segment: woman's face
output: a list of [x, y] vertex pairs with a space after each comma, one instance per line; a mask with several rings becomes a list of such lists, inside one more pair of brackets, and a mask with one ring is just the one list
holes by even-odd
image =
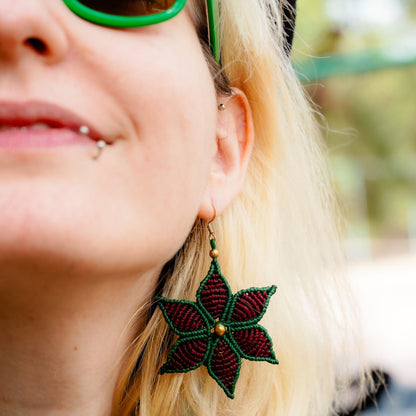
[[[216, 153], [216, 124], [217, 114], [215, 90], [189, 13], [185, 9], [177, 17], [158, 25], [126, 30], [112, 29], [92, 24], [77, 17], [59, 0], [1, 0], [0, 8], [0, 263], [12, 268], [31, 261], [38, 267], [65, 267], [74, 273], [87, 271], [91, 274], [134, 273], [160, 267], [176, 252], [185, 239], [198, 212], [208, 181], [211, 163]], [[98, 132], [93, 141], [73, 131], [81, 123]], [[109, 143], [98, 159], [96, 142], [100, 137]]]

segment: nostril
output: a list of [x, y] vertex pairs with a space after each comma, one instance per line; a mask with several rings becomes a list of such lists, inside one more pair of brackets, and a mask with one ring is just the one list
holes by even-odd
[[37, 52], [41, 54], [45, 54], [48, 52], [48, 48], [46, 44], [41, 40], [37, 38], [28, 38], [25, 42], [25, 44], [32, 48]]

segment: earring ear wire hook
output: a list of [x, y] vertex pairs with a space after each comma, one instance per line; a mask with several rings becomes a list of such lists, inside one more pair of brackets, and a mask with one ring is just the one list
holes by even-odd
[[216, 240], [216, 238], [213, 230], [211, 224], [216, 218], [216, 209], [214, 205], [215, 204], [212, 204], [213, 210], [214, 211], [213, 216], [209, 221], [207, 225], [207, 227], [209, 234], [211, 240], [212, 238], [215, 242]]
[[[209, 235], [213, 237], [213, 239], [215, 239], [215, 235], [210, 224], [216, 219], [216, 209], [214, 205], [212, 203], [213, 211], [214, 211], [213, 216], [209, 221], [207, 225], [207, 228], [209, 232]], [[201, 217], [197, 217], [196, 221], [190, 233], [191, 236], [195, 231], [199, 225], [201, 221]]]

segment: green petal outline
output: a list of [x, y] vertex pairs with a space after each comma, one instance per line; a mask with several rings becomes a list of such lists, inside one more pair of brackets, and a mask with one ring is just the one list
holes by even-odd
[[230, 308], [233, 297], [231, 289], [227, 281], [221, 272], [219, 264], [216, 258], [213, 258], [210, 268], [208, 273], [201, 283], [197, 291], [196, 296], [197, 303], [199, 307], [204, 313], [204, 314], [209, 320], [211, 326], [215, 324], [215, 320], [204, 306], [201, 301], [201, 293], [205, 286], [207, 282], [212, 276], [214, 273], [218, 274], [220, 278], [226, 286], [228, 293], [228, 299], [222, 316], [219, 321], [224, 321], [227, 315]]
[[[229, 337], [225, 334], [224, 337], [215, 339], [212, 345], [211, 344], [211, 349], [210, 353], [208, 357], [206, 366], [210, 375], [218, 384], [224, 391], [229, 398], [234, 399], [234, 393], [237, 381], [238, 380], [241, 368], [241, 357], [238, 352], [234, 347], [234, 343], [230, 343]], [[238, 366], [231, 390], [228, 389], [224, 384], [216, 375], [213, 371], [211, 365], [211, 361], [213, 357], [216, 345], [223, 338], [227, 343], [229, 347], [235, 354], [238, 360]]]
[[[217, 259], [213, 258], [212, 262], [208, 273], [201, 283], [196, 294], [196, 302], [184, 300], [173, 300], [162, 297], [154, 298], [160, 308], [166, 321], [173, 332], [179, 335], [179, 339], [175, 342], [169, 354], [166, 362], [159, 370], [160, 374], [167, 373], [183, 373], [191, 371], [198, 368], [202, 365], [206, 366], [210, 375], [224, 391], [229, 398], [233, 399], [236, 385], [240, 373], [242, 358], [252, 361], [265, 361], [274, 364], [279, 363], [273, 350], [273, 342], [265, 328], [257, 324], [265, 314], [270, 301], [271, 296], [276, 292], [276, 285], [260, 288], [250, 288], [241, 290], [233, 295], [230, 287], [227, 281], [221, 272]], [[201, 302], [201, 293], [208, 281], [214, 273], [218, 275], [227, 288], [228, 298], [220, 321], [229, 328], [223, 337], [219, 337], [211, 332], [211, 328], [215, 325], [216, 321]], [[214, 373], [211, 365], [216, 345], [222, 339], [235, 355], [238, 362], [238, 366], [235, 375], [231, 389], [228, 389], [220, 379]], [[206, 328], [194, 331], [185, 332], [177, 330], [169, 318], [163, 303], [168, 303], [185, 304], [194, 307], [204, 321]], [[272, 356], [270, 358], [250, 356], [243, 352], [237, 342], [232, 336], [232, 332], [238, 330], [253, 329], [258, 328], [263, 332], [270, 344], [270, 351]], [[254, 319], [248, 321], [238, 322], [230, 322], [231, 316], [238, 298], [245, 293], [255, 292], [253, 291], [260, 291], [267, 292], [268, 296], [265, 302], [262, 312]], [[207, 347], [203, 359], [198, 363], [191, 367], [180, 370], [171, 369], [166, 371], [169, 364], [177, 350], [183, 343], [195, 340], [207, 339]]]
[[[237, 292], [233, 297], [228, 312], [224, 321], [228, 323], [228, 326], [234, 329], [241, 329], [250, 328], [261, 320], [265, 313], [269, 304], [271, 297], [276, 291], [276, 285], [261, 288], [253, 287], [248, 289], [244, 289]], [[268, 297], [265, 303], [262, 311], [257, 318], [248, 321], [238, 322], [231, 322], [230, 320], [236, 303], [240, 295], [247, 293], [253, 292], [255, 291], [267, 292]]]
[[[273, 348], [273, 342], [266, 329], [260, 325], [252, 325], [254, 326], [244, 328], [241, 330], [249, 329], [253, 329], [257, 328], [263, 331], [264, 334], [270, 343], [270, 348], [272, 356], [271, 358], [265, 357], [261, 357], [251, 356], [243, 352], [241, 348], [233, 337], [231, 330], [231, 334], [229, 337], [229, 341], [241, 357], [251, 361], [264, 361], [268, 362], [272, 364], [280, 364], [276, 357]], [[239, 328], [235, 330], [240, 330]]]
[[[175, 300], [177, 299], [172, 300], [162, 297], [155, 298], [158, 305], [161, 310], [166, 321], [172, 331], [178, 335], [185, 337], [204, 335], [206, 337], [210, 337], [210, 327], [212, 326], [199, 306], [194, 302], [189, 301], [185, 300]], [[164, 303], [168, 303], [185, 304], [194, 307], [200, 315], [204, 322], [207, 327], [199, 330], [186, 332], [180, 331], [176, 328], [165, 310]]]
[[[185, 373], [194, 370], [198, 368], [207, 361], [208, 355], [211, 354], [212, 346], [212, 341], [211, 337], [207, 337], [204, 335], [198, 335], [200, 336], [195, 336], [180, 338], [176, 341], [171, 350], [168, 356], [165, 364], [159, 369], [159, 374], [170, 373]], [[195, 365], [185, 369], [180, 370], [170, 369], [166, 369], [174, 355], [179, 346], [185, 342], [194, 341], [192, 340], [205, 339], [207, 340], [207, 348], [204, 356], [201, 362]]]

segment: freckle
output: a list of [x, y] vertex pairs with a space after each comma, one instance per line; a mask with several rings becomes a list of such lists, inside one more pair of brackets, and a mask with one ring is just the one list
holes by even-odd
[[74, 346], [74, 351], [78, 351], [78, 347], [76, 346]]

